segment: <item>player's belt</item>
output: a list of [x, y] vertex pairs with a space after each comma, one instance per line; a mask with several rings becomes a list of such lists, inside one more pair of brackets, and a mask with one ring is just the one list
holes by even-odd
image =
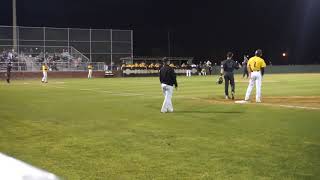
[[251, 71], [254, 72], [260, 72], [260, 70], [255, 70], [257, 71]]

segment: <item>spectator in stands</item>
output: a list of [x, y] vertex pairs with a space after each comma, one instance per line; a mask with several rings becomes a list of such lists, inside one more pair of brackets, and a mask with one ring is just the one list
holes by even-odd
[[57, 64], [55, 60], [53, 60], [52, 63], [51, 69], [57, 71], [58, 71]]
[[14, 50], [10, 51], [9, 50], [7, 57], [8, 57], [8, 61], [13, 61], [13, 54]]
[[71, 57], [68, 51], [64, 49], [63, 48], [63, 53], [61, 55], [62, 60], [64, 61], [68, 61], [72, 58]]

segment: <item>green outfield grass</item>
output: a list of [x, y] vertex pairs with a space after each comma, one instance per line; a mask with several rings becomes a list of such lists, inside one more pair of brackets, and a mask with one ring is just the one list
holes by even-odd
[[[43, 84], [38, 80], [18, 80], [9, 85], [0, 82], [0, 152], [4, 153], [54, 173], [66, 179], [218, 179], [320, 179], [320, 74], [265, 75], [263, 86], [263, 104], [254, 103], [242, 105], [224, 99], [223, 86], [214, 84], [218, 76], [197, 77], [178, 77], [179, 89], [174, 92], [173, 101], [175, 113], [161, 114], [160, 109], [163, 99], [158, 78], [82, 79], [49, 79], [49, 84]], [[237, 75], [236, 94], [237, 99], [243, 99], [248, 82]]]

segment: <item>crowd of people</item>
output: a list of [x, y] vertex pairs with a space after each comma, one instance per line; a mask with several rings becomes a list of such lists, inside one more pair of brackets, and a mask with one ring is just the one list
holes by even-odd
[[[191, 72], [197, 72], [197, 74], [201, 76], [212, 75], [214, 70], [217, 69], [217, 64], [212, 64], [210, 60], [201, 62], [197, 64], [193, 63], [189, 63], [183, 62], [184, 63], [179, 63], [172, 61], [171, 62], [169, 65], [171, 68], [175, 69], [179, 69], [186, 70], [186, 74], [187, 76], [191, 76]], [[132, 64], [122, 64], [121, 69], [122, 70], [130, 69], [131, 70], [160, 70], [163, 65], [162, 63], [157, 63], [159, 62], [153, 63], [153, 62], [148, 64], [144, 62], [139, 62], [141, 63], [136, 62]], [[195, 71], [193, 70], [194, 68], [195, 70]]]
[[[0, 53], [0, 58], [1, 70], [3, 67], [1, 66], [6, 66], [5, 64], [9, 62], [11, 62], [14, 70], [28, 70], [27, 67], [28, 62], [36, 67], [40, 67], [43, 63], [46, 63], [50, 69], [50, 70], [57, 71], [59, 70], [59, 63], [63, 69], [63, 65], [68, 66], [68, 63], [73, 65], [72, 66], [72, 67], [81, 69], [81, 64], [83, 61], [81, 57], [82, 56], [75, 57], [71, 55], [67, 49], [63, 49], [61, 53], [60, 52], [50, 53], [47, 52], [45, 53], [37, 48], [25, 48], [20, 50], [18, 54], [14, 49], [3, 49], [1, 55]], [[84, 69], [86, 68], [85, 66]]]

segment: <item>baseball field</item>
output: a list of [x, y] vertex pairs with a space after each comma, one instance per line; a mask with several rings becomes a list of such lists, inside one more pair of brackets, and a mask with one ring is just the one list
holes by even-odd
[[[49, 79], [49, 84], [42, 84], [39, 80], [13, 80], [11, 84], [0, 83], [0, 151], [6, 154], [56, 174], [64, 179], [180, 179], [313, 179], [320, 179], [320, 74], [300, 74], [266, 75], [263, 80], [262, 91], [262, 103], [236, 104], [232, 101], [224, 99], [224, 86], [215, 84], [217, 76], [198, 77], [194, 76], [190, 78], [178, 76], [179, 89], [173, 94], [174, 113], [160, 114], [163, 99], [158, 78], [73, 79]], [[236, 76], [236, 99], [243, 99], [249, 81]]]

